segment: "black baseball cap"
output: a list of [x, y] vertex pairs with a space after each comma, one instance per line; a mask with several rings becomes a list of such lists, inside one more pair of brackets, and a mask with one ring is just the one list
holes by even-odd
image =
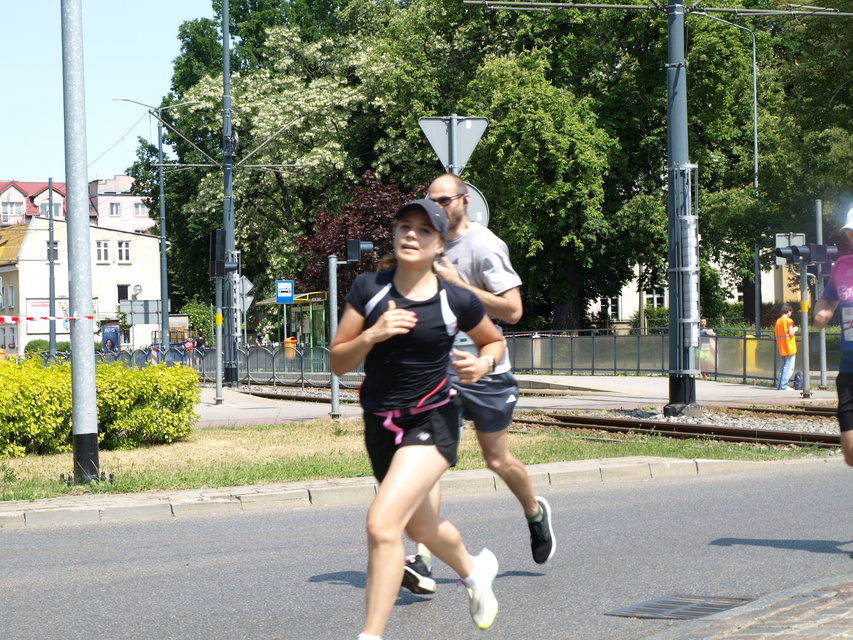
[[446, 235], [449, 228], [449, 222], [445, 210], [436, 203], [428, 198], [407, 202], [399, 208], [394, 217], [398, 219], [407, 212], [413, 209], [421, 209], [426, 213], [431, 225], [440, 233], [442, 239], [446, 239]]

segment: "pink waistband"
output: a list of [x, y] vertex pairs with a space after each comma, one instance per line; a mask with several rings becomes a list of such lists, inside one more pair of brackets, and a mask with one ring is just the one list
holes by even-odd
[[449, 403], [456, 394], [456, 390], [451, 388], [449, 392], [448, 397], [441, 401], [432, 404], [403, 409], [397, 409], [374, 413], [377, 415], [385, 418], [382, 426], [395, 434], [395, 445], [399, 445], [402, 441], [404, 430], [394, 423], [394, 419], [405, 416], [414, 415], [440, 407]]

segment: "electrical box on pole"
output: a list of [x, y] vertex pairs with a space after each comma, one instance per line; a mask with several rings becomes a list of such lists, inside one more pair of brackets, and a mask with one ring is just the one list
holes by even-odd
[[210, 232], [209, 274], [210, 278], [225, 278], [229, 272], [236, 271], [239, 265], [236, 261], [226, 261], [226, 239], [225, 230], [221, 229], [215, 229]]

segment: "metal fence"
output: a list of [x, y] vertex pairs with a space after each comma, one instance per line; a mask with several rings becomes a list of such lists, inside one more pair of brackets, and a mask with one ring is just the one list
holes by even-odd
[[[610, 330], [582, 330], [565, 333], [509, 333], [505, 335], [513, 368], [516, 373], [579, 375], [614, 375], [627, 374], [668, 375], [669, 338], [665, 329], [614, 329]], [[773, 332], [729, 331], [715, 337], [701, 337], [695, 365], [703, 376], [716, 380], [776, 381], [780, 363]], [[327, 347], [301, 348], [279, 345], [272, 347], [252, 347], [238, 349], [238, 381], [242, 384], [327, 387], [332, 383]], [[216, 382], [216, 359], [222, 355], [216, 348], [186, 350], [182, 347], [173, 347], [166, 352], [163, 360], [167, 365], [182, 364], [196, 368], [203, 382]], [[105, 362], [120, 362], [128, 366], [139, 367], [160, 363], [160, 353], [155, 349], [98, 353], [96, 358]], [[813, 373], [820, 370], [820, 333], [809, 333], [810, 368]], [[339, 378], [342, 388], [357, 388], [363, 379], [363, 365]], [[841, 355], [836, 347], [826, 349], [826, 372], [834, 375], [838, 370]], [[797, 336], [798, 349], [795, 370], [803, 371], [802, 336]], [[57, 354], [57, 360], [70, 360], [70, 354]]]
[[[514, 371], [520, 373], [543, 374], [572, 374], [595, 375], [641, 374], [668, 375], [669, 337], [666, 330], [615, 329], [576, 331], [568, 333], [505, 334]], [[776, 381], [780, 365], [780, 361], [773, 332], [727, 331], [725, 335], [701, 338], [697, 355], [696, 366], [703, 376], [716, 380], [721, 379]], [[809, 336], [809, 362], [812, 372], [820, 370], [820, 334], [812, 332]], [[841, 357], [839, 351], [826, 349], [826, 371], [835, 374]], [[797, 337], [798, 348], [795, 369], [803, 371], [802, 339]]]
[[[242, 384], [255, 384], [312, 387], [329, 387], [331, 383], [328, 349], [324, 347], [298, 349], [291, 346], [280, 345], [273, 347], [250, 347], [237, 349], [238, 381]], [[97, 352], [96, 359], [101, 362], [118, 362], [130, 367], [138, 368], [163, 362], [168, 366], [183, 364], [197, 370], [203, 382], [216, 382], [216, 359], [222, 357], [220, 350], [212, 348], [186, 350], [182, 347], [173, 347], [167, 350], [163, 359], [157, 348], [138, 349], [133, 351]], [[342, 387], [358, 388], [363, 377], [363, 366], [359, 365], [357, 369], [338, 378]], [[70, 353], [57, 353], [56, 361], [71, 361]], [[47, 354], [41, 353], [46, 363], [48, 359]]]

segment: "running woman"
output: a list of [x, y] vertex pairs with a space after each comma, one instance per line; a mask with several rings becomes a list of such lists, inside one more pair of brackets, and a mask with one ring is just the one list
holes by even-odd
[[[459, 411], [447, 373], [452, 354], [454, 370], [461, 384], [472, 384], [491, 371], [504, 354], [504, 341], [475, 295], [438, 278], [432, 265], [442, 252], [449, 224], [445, 211], [431, 200], [423, 199], [404, 204], [394, 215], [394, 269], [359, 275], [347, 296], [345, 309], [330, 348], [331, 370], [338, 376], [352, 370], [364, 359], [365, 378], [359, 393], [364, 414], [366, 447], [380, 488], [367, 514], [368, 563], [366, 589], [366, 617], [359, 640], [380, 640], [397, 597], [404, 570], [403, 533], [426, 546], [461, 577], [461, 589], [468, 593], [470, 614], [476, 626], [484, 630], [493, 624], [499, 608], [491, 587], [499, 568], [495, 556], [486, 548], [475, 558], [469, 555], [455, 526], [437, 515], [428, 495], [443, 473], [457, 462]], [[477, 347], [478, 354], [451, 349], [456, 332], [465, 331]]]

